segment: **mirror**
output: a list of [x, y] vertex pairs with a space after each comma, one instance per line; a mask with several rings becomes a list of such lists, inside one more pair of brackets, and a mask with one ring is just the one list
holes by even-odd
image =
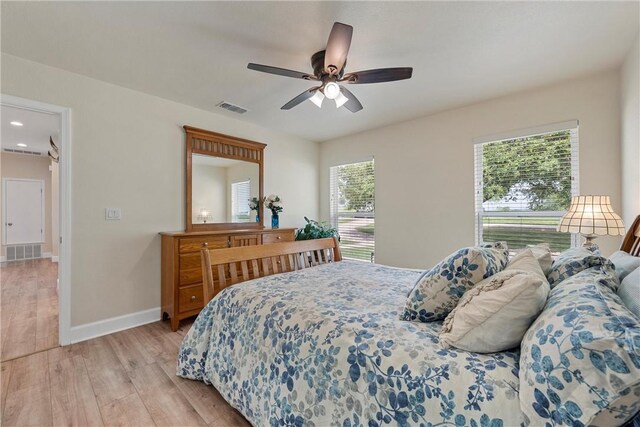
[[219, 223], [241, 223], [256, 222], [256, 211], [250, 210], [249, 201], [252, 197], [259, 198], [259, 168], [258, 164], [237, 160], [209, 156], [197, 154], [192, 154], [192, 224]]
[[262, 215], [256, 223], [256, 211], [250, 209], [250, 199], [254, 198], [263, 199], [263, 160], [264, 144], [185, 126], [187, 141], [187, 170], [186, 231], [197, 231], [262, 228], [263, 224]]

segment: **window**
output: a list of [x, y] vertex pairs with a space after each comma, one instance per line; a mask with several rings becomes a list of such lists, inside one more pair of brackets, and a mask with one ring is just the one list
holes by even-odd
[[344, 258], [374, 262], [375, 245], [375, 193], [374, 160], [363, 162], [330, 167], [330, 212], [332, 225], [337, 228], [341, 238], [340, 247]]
[[232, 222], [250, 222], [250, 212], [249, 203], [251, 186], [249, 180], [232, 183]]
[[548, 242], [553, 252], [559, 252], [576, 244], [571, 234], [557, 232], [556, 228], [562, 216], [568, 208], [573, 195], [578, 195], [578, 121], [573, 121], [520, 132], [520, 135], [485, 140], [475, 141], [475, 176], [477, 241], [507, 241], [510, 249], [518, 249], [534, 244]]

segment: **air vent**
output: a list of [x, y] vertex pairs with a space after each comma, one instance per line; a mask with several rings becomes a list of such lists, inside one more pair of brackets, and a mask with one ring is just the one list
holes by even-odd
[[33, 155], [40, 156], [43, 155], [39, 152], [31, 151], [27, 150], [11, 149], [5, 148], [3, 151], [11, 153], [24, 154], [29, 155]]
[[239, 106], [238, 106], [224, 101], [218, 104], [217, 105], [217, 106], [226, 110], [239, 114], [243, 114], [247, 112], [248, 110]]
[[42, 249], [40, 244], [29, 244], [27, 245], [22, 245], [6, 246], [6, 261], [13, 261], [42, 258]]

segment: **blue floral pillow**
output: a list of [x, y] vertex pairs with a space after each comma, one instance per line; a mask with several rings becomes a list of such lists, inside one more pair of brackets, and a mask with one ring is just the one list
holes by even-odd
[[401, 320], [428, 322], [444, 319], [456, 306], [461, 296], [478, 282], [503, 270], [508, 262], [508, 249], [506, 243], [501, 242], [477, 247], [463, 248], [450, 255], [430, 270], [426, 271], [418, 280], [413, 289], [409, 294]]
[[603, 265], [607, 263], [612, 264], [609, 260], [602, 256], [597, 246], [584, 246], [568, 249], [558, 255], [554, 260], [550, 271], [546, 276], [552, 288], [564, 280], [578, 273], [591, 267]]
[[574, 426], [594, 425], [599, 426], [621, 425], [640, 410], [640, 320], [634, 317], [611, 288], [610, 284], [618, 281], [614, 269], [606, 264], [585, 270], [564, 281], [562, 285], [552, 289], [548, 302], [541, 314], [528, 330], [522, 342], [519, 375], [521, 408], [526, 418], [525, 424], [551, 426], [561, 425]]

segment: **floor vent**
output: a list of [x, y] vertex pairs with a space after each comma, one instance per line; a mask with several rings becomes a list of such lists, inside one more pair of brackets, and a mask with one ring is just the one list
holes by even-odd
[[41, 156], [42, 154], [43, 153], [32, 151], [27, 150], [11, 149], [5, 148], [3, 151], [11, 153], [23, 154]]
[[238, 106], [224, 101], [218, 104], [217, 105], [217, 106], [226, 110], [239, 114], [243, 114], [247, 112], [248, 110], [239, 106]]
[[24, 245], [14, 245], [6, 247], [6, 261], [17, 261], [22, 260], [37, 259], [42, 257], [42, 251], [41, 244], [28, 244]]

